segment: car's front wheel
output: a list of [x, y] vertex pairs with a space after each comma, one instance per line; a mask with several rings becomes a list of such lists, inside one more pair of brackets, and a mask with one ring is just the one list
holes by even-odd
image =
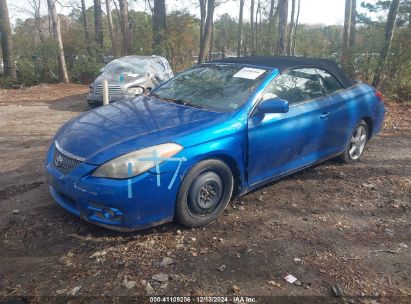
[[365, 121], [361, 120], [354, 129], [350, 138], [350, 140], [345, 150], [341, 155], [341, 160], [346, 163], [356, 161], [361, 157], [365, 148], [366, 144], [368, 140], [368, 126]]
[[228, 203], [232, 195], [234, 182], [231, 170], [224, 162], [214, 159], [203, 161], [195, 165], [186, 176], [183, 181], [178, 194], [176, 205], [176, 218], [182, 224], [189, 227], [196, 227], [205, 225], [215, 220], [221, 214]]

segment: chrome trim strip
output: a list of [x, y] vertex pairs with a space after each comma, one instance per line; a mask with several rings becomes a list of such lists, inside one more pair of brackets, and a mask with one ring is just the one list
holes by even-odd
[[58, 151], [66, 156], [82, 162], [86, 161], [84, 160], [86, 159], [72, 154], [66, 151], [59, 146], [61, 145], [59, 145], [57, 140], [56, 139], [54, 143], [55, 145], [55, 146]]

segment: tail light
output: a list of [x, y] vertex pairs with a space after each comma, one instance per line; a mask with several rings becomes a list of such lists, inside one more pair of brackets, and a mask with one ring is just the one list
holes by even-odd
[[383, 94], [379, 91], [376, 91], [375, 96], [376, 94], [377, 99], [382, 102], [384, 102], [384, 98]]

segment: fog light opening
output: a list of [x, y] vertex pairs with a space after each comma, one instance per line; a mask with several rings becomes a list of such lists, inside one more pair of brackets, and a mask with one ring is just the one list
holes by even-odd
[[111, 220], [120, 216], [121, 216], [121, 212], [117, 209], [115, 208], [107, 207], [102, 209], [102, 214], [106, 219]]

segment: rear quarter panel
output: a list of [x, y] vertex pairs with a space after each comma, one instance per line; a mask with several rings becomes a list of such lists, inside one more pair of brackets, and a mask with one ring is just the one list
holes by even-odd
[[348, 127], [345, 133], [345, 141], [344, 148], [349, 140], [353, 130], [360, 120], [364, 120], [369, 124], [370, 132], [369, 136], [370, 138], [376, 135], [381, 129], [385, 111], [383, 103], [376, 95], [376, 90], [367, 84], [359, 83], [352, 87], [342, 91], [338, 92], [338, 96], [333, 97], [333, 99], [344, 99], [344, 104], [336, 105], [336, 111], [345, 111], [345, 118], [348, 124]]

